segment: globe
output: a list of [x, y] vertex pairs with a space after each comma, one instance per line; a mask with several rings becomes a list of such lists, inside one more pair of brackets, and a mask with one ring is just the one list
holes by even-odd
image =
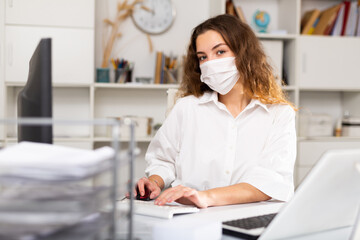
[[258, 32], [267, 32], [267, 28], [270, 22], [270, 16], [267, 12], [263, 11], [257, 10], [254, 15], [253, 18], [254, 23], [256, 28]]

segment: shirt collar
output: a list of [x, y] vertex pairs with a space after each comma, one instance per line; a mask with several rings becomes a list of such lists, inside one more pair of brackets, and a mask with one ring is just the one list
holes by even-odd
[[211, 101], [218, 102], [218, 97], [217, 92], [213, 91], [212, 92], [208, 91], [206, 91], [199, 99], [199, 103], [202, 104], [207, 103]]
[[[206, 91], [199, 99], [199, 104], [202, 104], [207, 103], [212, 101], [216, 104], [218, 104], [218, 93], [214, 91], [210, 92], [211, 91]], [[268, 112], [269, 112], [269, 109], [267, 105], [263, 103], [256, 99], [252, 99], [248, 105], [247, 105], [245, 109], [250, 109], [256, 106], [257, 105], [263, 108]]]
[[252, 99], [246, 108], [250, 109], [251, 108], [255, 107], [257, 105], [261, 107], [267, 111], [268, 112], [269, 112], [269, 108], [268, 108], [267, 104], [262, 103], [262, 102], [257, 99]]

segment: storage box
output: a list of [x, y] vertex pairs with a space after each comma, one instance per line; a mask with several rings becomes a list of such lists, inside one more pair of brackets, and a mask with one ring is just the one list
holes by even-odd
[[350, 117], [342, 120], [342, 136], [351, 137], [360, 137], [360, 117]]
[[[134, 116], [125, 116], [127, 117], [126, 118], [130, 118], [135, 121], [135, 139], [147, 137], [151, 136], [152, 132], [151, 133], [152, 127], [152, 118], [148, 117]], [[126, 125], [121, 125], [120, 130], [120, 139], [122, 140], [131, 138], [130, 137], [130, 127]], [[111, 127], [108, 127], [108, 136], [111, 136], [112, 132], [112, 131]], [[120, 120], [126, 117], [110, 117], [119, 120]]]
[[333, 129], [332, 118], [330, 115], [324, 114], [300, 114], [300, 128], [299, 135], [302, 137], [320, 137], [333, 136]]

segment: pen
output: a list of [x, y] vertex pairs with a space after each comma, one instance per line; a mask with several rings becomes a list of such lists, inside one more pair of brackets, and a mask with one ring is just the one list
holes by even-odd
[[114, 60], [115, 59], [111, 58], [112, 66], [113, 64], [114, 69], [116, 69], [116, 65]]
[[119, 200], [117, 201], [122, 201], [126, 199], [128, 197], [125, 196]]

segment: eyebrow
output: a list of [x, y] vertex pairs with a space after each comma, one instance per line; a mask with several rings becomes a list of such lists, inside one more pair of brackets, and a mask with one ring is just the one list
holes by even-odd
[[[216, 45], [210, 50], [213, 50], [223, 45], [228, 45], [225, 43], [220, 43]], [[200, 52], [196, 52], [196, 54], [206, 54], [204, 52], [198, 51]]]

